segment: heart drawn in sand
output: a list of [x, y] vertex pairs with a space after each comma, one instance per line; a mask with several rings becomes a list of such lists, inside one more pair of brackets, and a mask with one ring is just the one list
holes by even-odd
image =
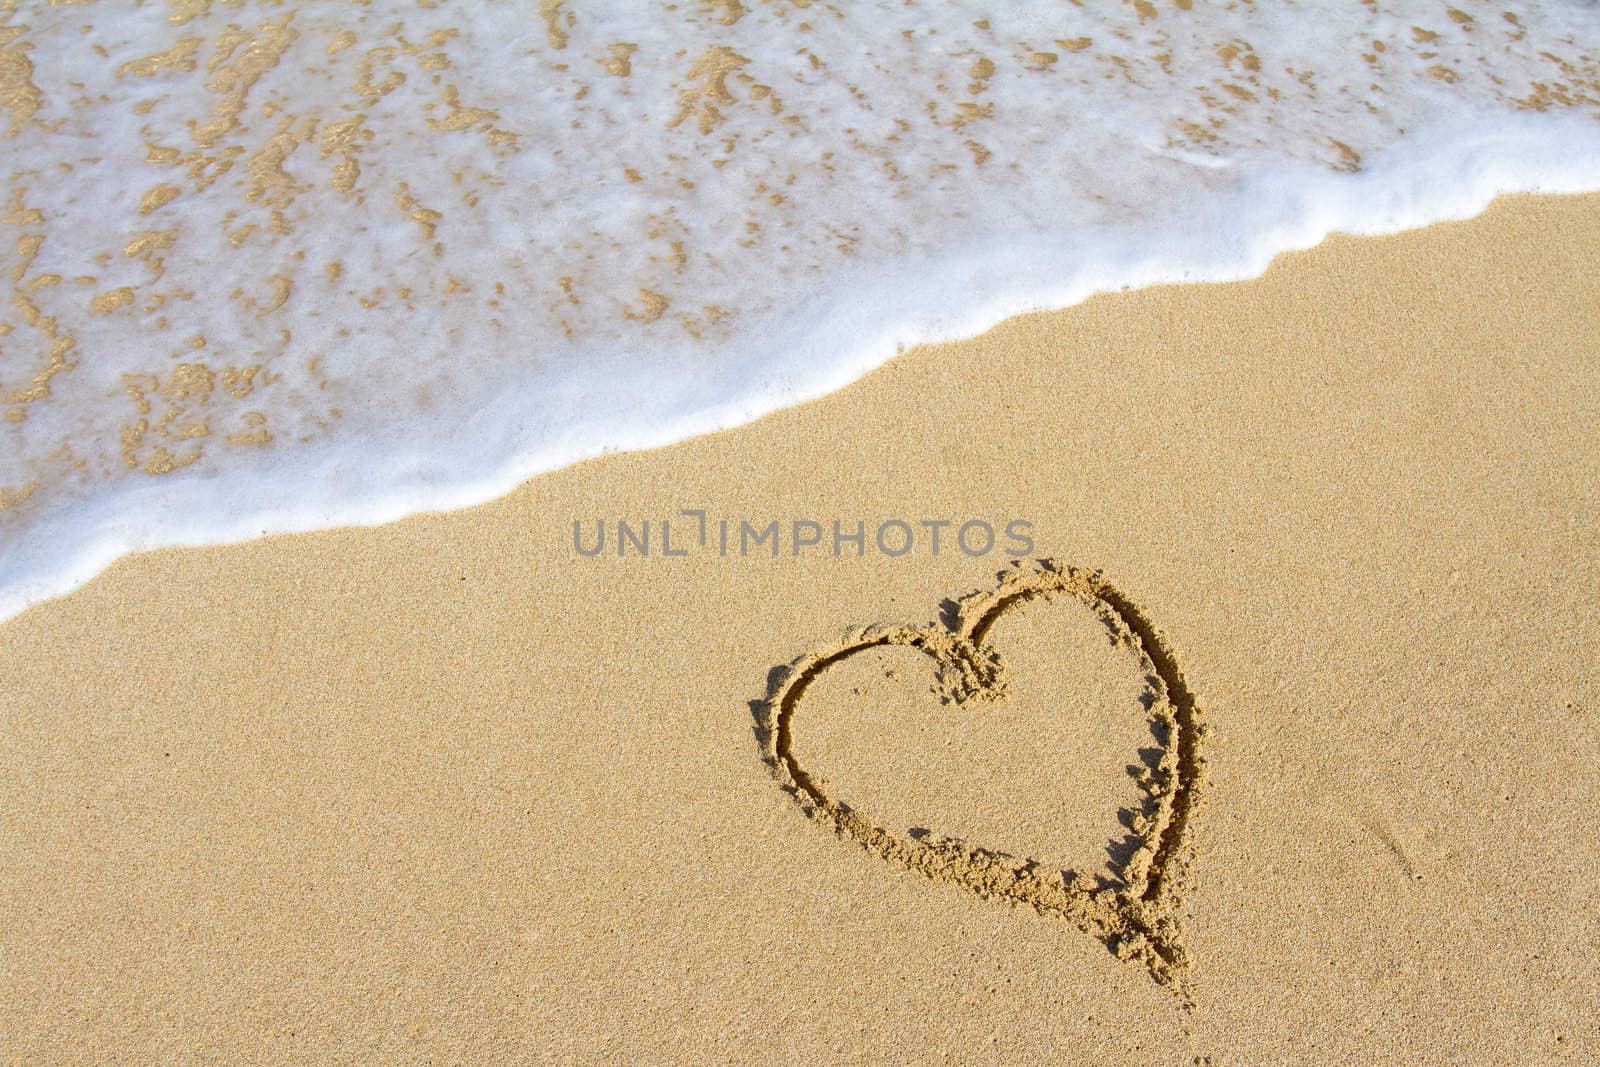
[[[782, 788], [812, 817], [886, 862], [983, 896], [1030, 906], [1044, 916], [1064, 919], [1099, 938], [1120, 957], [1141, 963], [1160, 984], [1182, 988], [1190, 963], [1180, 927], [1180, 896], [1188, 880], [1193, 853], [1189, 838], [1203, 773], [1201, 745], [1205, 731], [1196, 702], [1162, 633], [1098, 572], [1044, 560], [1003, 571], [996, 588], [960, 600], [944, 626], [877, 625], [856, 631], [771, 673], [767, 698], [756, 705], [763, 755]], [[933, 832], [899, 834], [834, 794], [827, 782], [802, 766], [795, 747], [796, 719], [809, 685], [840, 662], [871, 649], [900, 645], [930, 656], [937, 673], [940, 699], [981, 715], [983, 704], [1006, 700], [1006, 664], [986, 638], [999, 618], [1030, 600], [1062, 594], [1094, 612], [1146, 673], [1150, 727], [1161, 748], [1154, 764], [1139, 767], [1137, 777], [1142, 807], [1129, 821], [1134, 847], [1116, 864], [1121, 885], [1097, 885], [1084, 875]]]

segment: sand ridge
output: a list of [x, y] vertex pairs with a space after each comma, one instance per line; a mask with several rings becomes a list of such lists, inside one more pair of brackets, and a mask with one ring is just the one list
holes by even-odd
[[[975, 592], [957, 601], [940, 626], [881, 624], [859, 629], [772, 672], [766, 699], [757, 703], [758, 737], [778, 784], [810, 816], [888, 863], [987, 897], [1030, 906], [1043, 915], [1064, 919], [1099, 938], [1119, 957], [1143, 964], [1158, 983], [1183, 994], [1192, 959], [1180, 923], [1182, 890], [1189, 880], [1193, 856], [1191, 830], [1204, 776], [1202, 713], [1167, 640], [1135, 604], [1099, 573], [1049, 559], [1015, 563], [992, 590]], [[985, 639], [998, 619], [1024, 602], [1053, 593], [1065, 593], [1095, 613], [1110, 630], [1113, 641], [1133, 651], [1147, 679], [1151, 730], [1162, 747], [1154, 766], [1138, 766], [1142, 805], [1129, 824], [1137, 845], [1119, 865], [1122, 887], [1097, 886], [1083, 874], [934, 833], [901, 836], [834, 794], [827, 784], [802, 765], [794, 746], [794, 719], [807, 687], [831, 667], [866, 650], [888, 645], [913, 647], [931, 657], [938, 668], [940, 700], [959, 705], [977, 705], [1006, 699], [1006, 660]]]

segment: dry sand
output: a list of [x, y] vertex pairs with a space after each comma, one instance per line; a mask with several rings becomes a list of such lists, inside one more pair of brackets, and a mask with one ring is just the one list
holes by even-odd
[[[0, 630], [0, 1059], [7, 1062], [636, 1060], [671, 1061], [1591, 1062], [1600, 1057], [1600, 523], [1600, 197], [1503, 200], [1481, 219], [1380, 240], [1336, 238], [1244, 284], [1157, 288], [1011, 321], [973, 341], [914, 350], [844, 391], [734, 431], [547, 474], [492, 505], [393, 525], [130, 558], [75, 595], [33, 609]], [[737, 519], [1030, 519], [1037, 555], [1100, 570], [1163, 631], [1205, 713], [1206, 788], [1193, 814], [1187, 888], [1175, 905], [1191, 966], [1180, 990], [1068, 919], [919, 876], [831, 833], [778, 788], [756, 727], [771, 668], [833, 643], [851, 623], [936, 624], [942, 600], [994, 587], [1000, 555], [806, 556], [583, 558], [571, 548], [571, 520], [658, 518], [696, 507]], [[891, 647], [825, 671], [797, 742], [841, 795], [900, 832], [918, 826], [1115, 882], [1150, 730], [1142, 680], [1081, 603], [1038, 603], [995, 630], [1013, 683], [1004, 701], [940, 704], [931, 659]]]

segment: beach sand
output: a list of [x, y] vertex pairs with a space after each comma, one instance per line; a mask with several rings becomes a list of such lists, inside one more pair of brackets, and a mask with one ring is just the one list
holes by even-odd
[[[1600, 1057], [1600, 523], [1600, 197], [1504, 199], [1478, 219], [1382, 239], [1334, 238], [1242, 284], [1159, 287], [1011, 320], [975, 340], [913, 349], [849, 388], [732, 431], [553, 472], [486, 506], [392, 524], [129, 557], [74, 595], [35, 607], [0, 629], [0, 1061], [628, 1061], [1591, 1062]], [[1035, 555], [1097, 570], [1162, 630], [1204, 717], [1204, 775], [1172, 904], [1189, 962], [1182, 984], [1164, 984], [1071, 920], [920, 876], [832, 833], [778, 787], [757, 720], [775, 668], [877, 620], [936, 630], [944, 601], [995, 587], [1003, 555], [845, 553], [584, 557], [572, 548], [572, 521], [674, 519], [688, 508], [749, 521], [1029, 520]], [[911, 648], [874, 649], [822, 673], [795, 724], [794, 748], [837, 794], [882, 822], [1083, 871], [1115, 887], [1140, 789], [1127, 768], [1150, 763], [1149, 684], [1082, 602], [1031, 602], [995, 627], [1009, 679], [1004, 699], [942, 703], [932, 660]]]

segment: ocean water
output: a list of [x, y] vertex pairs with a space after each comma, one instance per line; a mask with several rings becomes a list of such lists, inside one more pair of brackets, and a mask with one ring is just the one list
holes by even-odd
[[1156, 282], [1245, 278], [1333, 231], [1376, 234], [1477, 213], [1499, 192], [1600, 189], [1600, 7], [1590, 0], [1533, 3], [1141, 0], [1130, 3], [784, 2], [247, 3], [237, 0], [105, 3], [0, 3], [0, 278], [0, 618], [74, 588], [126, 551], [360, 523], [485, 501], [535, 473], [605, 451], [661, 445], [836, 389], [913, 343], [975, 334], [1008, 315]]

